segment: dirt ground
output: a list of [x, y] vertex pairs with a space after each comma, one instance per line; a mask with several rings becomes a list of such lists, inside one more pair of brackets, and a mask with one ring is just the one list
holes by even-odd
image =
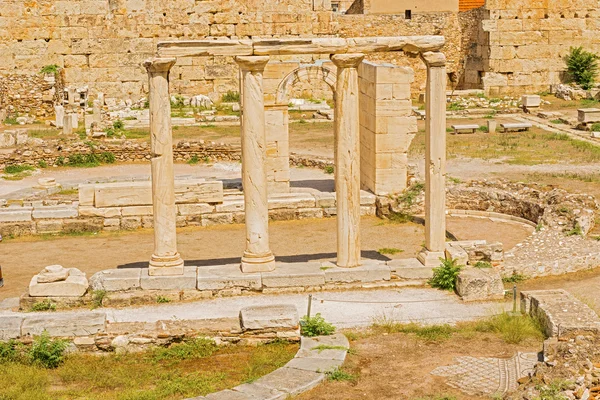
[[327, 382], [298, 397], [299, 400], [348, 400], [352, 399], [379, 400], [385, 399], [404, 400], [427, 400], [440, 399], [444, 396], [453, 396], [457, 399], [463, 400], [490, 399], [486, 396], [469, 396], [444, 384], [444, 378], [431, 375], [430, 372], [437, 367], [454, 364], [454, 357], [463, 356], [508, 358], [518, 351], [536, 352], [541, 350], [541, 343], [531, 343], [518, 345], [509, 345], [494, 335], [479, 333], [472, 336], [454, 335], [445, 341], [428, 343], [410, 334], [393, 334], [368, 337], [351, 342], [351, 349], [357, 353], [348, 356], [343, 369], [358, 377], [357, 382]]
[[[0, 289], [0, 299], [18, 296], [25, 292], [31, 277], [48, 265], [55, 264], [82, 269], [90, 276], [97, 271], [127, 265], [146, 266], [153, 247], [153, 236], [151, 230], [126, 233], [103, 233], [89, 236], [27, 237], [0, 242], [0, 261], [6, 285]], [[270, 223], [270, 239], [272, 249], [280, 261], [335, 260], [336, 242], [336, 222], [334, 218], [291, 221], [278, 221]], [[223, 225], [214, 227], [181, 229], [178, 233], [178, 248], [188, 265], [198, 265], [236, 263], [244, 250], [245, 236], [245, 225]], [[399, 224], [386, 222], [374, 217], [363, 217], [361, 225], [363, 257], [376, 259], [403, 258], [415, 257], [424, 243], [424, 229], [421, 225], [409, 223]], [[497, 240], [513, 245], [529, 235], [530, 229], [510, 224], [495, 223], [485, 219], [473, 218], [448, 218], [448, 230], [461, 239], [476, 239]], [[382, 255], [377, 252], [383, 248], [395, 248], [403, 251], [393, 256]]]

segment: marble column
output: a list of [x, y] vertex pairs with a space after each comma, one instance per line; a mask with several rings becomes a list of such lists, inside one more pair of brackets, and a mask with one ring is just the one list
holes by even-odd
[[435, 52], [425, 52], [422, 57], [427, 66], [426, 111], [425, 188], [425, 247], [417, 258], [426, 266], [438, 266], [440, 262], [439, 258], [445, 257], [446, 218], [445, 209], [446, 149], [446, 93], [447, 79], [445, 63], [446, 59], [443, 53]]
[[176, 229], [176, 211], [174, 187], [173, 153], [172, 144], [171, 111], [169, 89], [169, 72], [176, 60], [172, 58], [156, 58], [143, 62], [149, 76], [150, 130], [152, 155], [151, 166], [154, 231], [154, 251], [149, 262], [149, 275], [183, 275], [184, 263], [177, 250]]
[[364, 58], [364, 54], [340, 54], [332, 55], [331, 59], [337, 68], [334, 127], [335, 188], [337, 201], [337, 266], [342, 267], [356, 267], [361, 264], [360, 227], [360, 139], [358, 67]]
[[241, 262], [241, 270], [246, 273], [271, 271], [275, 269], [275, 263], [274, 256], [270, 249], [269, 242], [268, 222], [269, 216], [268, 211], [265, 120], [263, 84], [263, 72], [266, 65], [269, 60], [269, 56], [236, 56], [235, 60], [240, 68], [241, 112], [242, 177], [245, 207], [246, 247]]

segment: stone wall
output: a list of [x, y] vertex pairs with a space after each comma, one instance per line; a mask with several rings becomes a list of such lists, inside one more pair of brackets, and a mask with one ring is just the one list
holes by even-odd
[[569, 53], [569, 48], [581, 46], [596, 53], [600, 53], [599, 19], [598, 2], [594, 0], [583, 0], [572, 2], [560, 0], [550, 0], [542, 2], [523, 0], [506, 1], [502, 0], [487, 0], [482, 22], [482, 28], [485, 33], [484, 40], [481, 44], [483, 84], [486, 92], [492, 95], [517, 94], [527, 92], [549, 91], [550, 85], [561, 83], [565, 78], [565, 65], [564, 56]]
[[[445, 35], [449, 41], [445, 51], [450, 61], [450, 70], [456, 70], [460, 56], [460, 40], [457, 33], [458, 21], [456, 12], [415, 14], [411, 20], [405, 20], [403, 15], [346, 15], [332, 12], [324, 2], [282, 0], [275, 2], [220, 0], [209, 1], [189, 0], [96, 0], [92, 1], [42, 0], [31, 2], [16, 0], [0, 0], [0, 41], [3, 45], [0, 54], [0, 77], [16, 74], [32, 77], [44, 66], [54, 64], [64, 68], [65, 83], [69, 86], [89, 86], [93, 99], [98, 92], [105, 93], [107, 98], [112, 97], [138, 99], [147, 93], [147, 75], [141, 66], [142, 62], [155, 53], [157, 42], [167, 40], [201, 39], [208, 37], [260, 37], [418, 35], [438, 34]], [[171, 72], [172, 92], [186, 94], [209, 94], [215, 99], [229, 90], [238, 90], [237, 68], [230, 57], [192, 57], [180, 59]], [[395, 61], [401, 65], [408, 62], [403, 55], [372, 55], [373, 60]], [[328, 56], [272, 57], [283, 61], [296, 60], [305, 64]], [[416, 86], [424, 85], [425, 69], [421, 66], [417, 71]], [[422, 63], [418, 60], [408, 60], [413, 68]]]
[[62, 87], [62, 77], [60, 73], [56, 75], [52, 74], [45, 75], [35, 71], [30, 70], [26, 73], [10, 73], [0, 77], [0, 110], [5, 110], [6, 114], [2, 120], [8, 116], [16, 116], [25, 114], [33, 116], [42, 117], [53, 115], [54, 111], [53, 106]]

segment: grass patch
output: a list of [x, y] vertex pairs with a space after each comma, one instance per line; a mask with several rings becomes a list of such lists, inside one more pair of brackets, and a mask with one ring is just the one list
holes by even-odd
[[156, 302], [160, 304], [170, 303], [172, 301], [168, 298], [163, 296], [158, 295], [156, 299]]
[[[472, 327], [476, 332], [492, 332], [500, 335], [505, 342], [511, 344], [519, 344], [528, 339], [543, 340], [544, 338], [541, 327], [534, 319], [529, 316], [512, 316], [506, 313], [503, 313], [484, 320], [476, 322]], [[472, 328], [468, 324], [467, 329]]]
[[92, 303], [92, 309], [94, 309], [99, 308], [103, 306], [103, 302], [107, 295], [107, 291], [103, 290], [94, 290], [92, 293], [91, 297]]
[[70, 196], [77, 195], [78, 193], [78, 189], [76, 188], [73, 188], [69, 189], [63, 189], [57, 193], [58, 195], [65, 196]]
[[419, 338], [429, 342], [434, 342], [449, 339], [456, 330], [457, 329], [447, 324], [441, 325], [420, 325], [416, 323], [408, 323], [408, 324], [396, 322], [383, 317], [375, 320], [371, 327], [376, 333], [388, 333], [386, 334], [398, 333], [413, 334]]
[[524, 281], [529, 278], [524, 275], [518, 273], [513, 273], [511, 276], [507, 277], [503, 277], [503, 282], [506, 283], [519, 283]]
[[9, 165], [4, 168], [4, 173], [13, 175], [15, 174], [19, 174], [27, 171], [31, 171], [35, 170], [35, 168], [29, 165], [19, 164], [15, 165]]
[[197, 155], [193, 155], [187, 162], [187, 164], [191, 165], [195, 165], [199, 163], [200, 160], [198, 156]]
[[0, 399], [39, 400], [66, 400], [71, 399], [102, 400], [170, 400], [201, 396], [254, 380], [286, 364], [296, 353], [299, 346], [281, 342], [251, 347], [243, 346], [230, 346], [218, 348], [208, 339], [196, 339], [191, 341], [171, 346], [166, 353], [155, 350], [125, 354], [110, 353], [101, 357], [80, 353], [67, 355], [56, 369], [47, 369], [38, 364], [8, 361], [0, 367]]
[[357, 380], [357, 376], [353, 374], [349, 373], [345, 371], [340, 368], [336, 368], [325, 372], [326, 377], [327, 376], [328, 381], [345, 381], [354, 382]]
[[474, 267], [476, 268], [485, 269], [492, 268], [492, 264], [488, 262], [484, 261], [479, 261], [475, 263]]
[[404, 252], [404, 250], [396, 248], [382, 248], [378, 250], [378, 253], [384, 255], [386, 254], [393, 255]]
[[56, 311], [56, 304], [52, 302], [49, 300], [42, 300], [44, 301], [37, 302], [32, 305], [30, 309], [31, 312], [55, 311]]

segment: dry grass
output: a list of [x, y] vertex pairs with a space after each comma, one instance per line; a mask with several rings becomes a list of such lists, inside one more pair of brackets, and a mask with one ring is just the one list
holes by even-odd
[[[566, 135], [546, 132], [534, 127], [530, 132], [512, 133], [502, 133], [488, 134], [479, 132], [471, 135], [447, 135], [447, 150], [448, 158], [475, 158], [489, 160], [498, 160], [511, 164], [530, 165], [546, 163], [570, 163], [575, 164], [600, 162], [600, 147], [590, 143], [570, 138]], [[409, 151], [413, 155], [424, 154], [425, 144], [425, 133], [418, 133], [412, 143]]]
[[64, 399], [165, 400], [178, 399], [202, 395], [232, 387], [244, 382], [252, 381], [282, 366], [292, 358], [297, 350], [297, 345], [278, 343], [254, 347], [233, 346], [218, 349], [211, 345], [180, 345], [168, 350], [159, 350], [128, 354], [99, 356], [80, 354], [70, 355], [58, 369], [50, 370], [32, 365], [26, 365], [12, 362], [0, 365], [0, 399], [13, 400], [60, 400]]

